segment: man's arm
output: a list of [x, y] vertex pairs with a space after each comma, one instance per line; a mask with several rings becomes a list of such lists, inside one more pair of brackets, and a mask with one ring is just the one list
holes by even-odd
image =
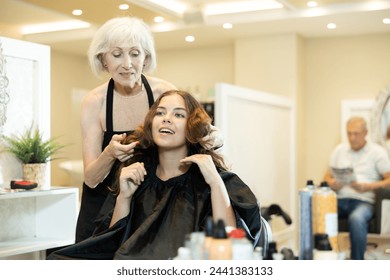
[[360, 192], [372, 191], [379, 188], [390, 188], [390, 172], [389, 172], [382, 174], [383, 179], [379, 181], [369, 183], [365, 183], [353, 182], [351, 185], [354, 189]]

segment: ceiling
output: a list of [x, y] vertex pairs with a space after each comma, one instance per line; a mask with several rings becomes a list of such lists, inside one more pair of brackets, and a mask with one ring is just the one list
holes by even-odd
[[[282, 4], [282, 8], [259, 11], [240, 11], [240, 9], [248, 7], [248, 2], [253, 0], [175, 0], [187, 5], [187, 9], [180, 12], [167, 9], [168, 3], [173, 0], [100, 0], [96, 1], [86, 0], [0, 0], [0, 35], [49, 45], [56, 50], [85, 56], [91, 38], [98, 27], [112, 17], [127, 15], [135, 16], [141, 18], [151, 26], [154, 32], [156, 49], [160, 50], [228, 44], [236, 38], [274, 34], [296, 33], [304, 37], [315, 37], [381, 33], [390, 32], [390, 24], [384, 24], [382, 20], [390, 17], [390, 0], [385, 1], [367, 0], [317, 0], [318, 6], [314, 8], [308, 8], [306, 0], [274, 0], [278, 4]], [[90, 23], [90, 27], [74, 30], [49, 32], [23, 35], [21, 31], [24, 26], [31, 24], [48, 23], [52, 25], [56, 22], [77, 19]], [[225, 6], [234, 2], [240, 2], [234, 13], [222, 14], [206, 14], [206, 4], [218, 4], [224, 2]], [[153, 22], [154, 16], [163, 16], [165, 20], [164, 24], [157, 24]], [[70, 13], [75, 9], [83, 9], [83, 15], [75, 17]], [[184, 37], [188, 35], [195, 35], [195, 41], [191, 43], [185, 42]], [[226, 22], [233, 23], [233, 28], [224, 30], [221, 26]], [[130, 9], [123, 11], [118, 9], [119, 4], [128, 4]], [[336, 23], [337, 29], [329, 30], [326, 26], [329, 22]], [[164, 3], [164, 7], [155, 3]], [[256, 0], [266, 2], [271, 0]]]

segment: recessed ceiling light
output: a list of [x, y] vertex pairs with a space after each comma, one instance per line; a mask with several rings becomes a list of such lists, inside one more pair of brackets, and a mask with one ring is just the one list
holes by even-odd
[[155, 18], [154, 16], [154, 22], [156, 23], [160, 23], [164, 22], [164, 17], [160, 16], [156, 16]]
[[194, 42], [195, 41], [195, 37], [191, 35], [189, 35], [185, 37], [185, 41], [188, 42]]
[[165, 1], [157, 0], [147, 0], [147, 1], [152, 3], [155, 5], [160, 6], [166, 9], [168, 9], [174, 12], [179, 14], [183, 14], [186, 10], [187, 9], [187, 5], [186, 4], [176, 0], [163, 0]]
[[76, 9], [72, 11], [72, 14], [76, 16], [79, 16], [83, 14], [83, 11], [80, 9]]
[[327, 26], [328, 29], [336, 29], [337, 25], [334, 23], [328, 23]]
[[129, 9], [129, 5], [127, 4], [120, 4], [119, 7], [120, 10], [128, 10]]
[[308, 1], [307, 4], [307, 6], [311, 8], [316, 7], [318, 6], [316, 5], [318, 5], [316, 1]]
[[383, 21], [384, 24], [390, 24], [390, 18], [384, 18]]
[[67, 20], [69, 21], [54, 22], [50, 22], [43, 24], [39, 24], [27, 25], [22, 28], [22, 33], [23, 35], [49, 32], [58, 31], [70, 30], [86, 28], [90, 27], [90, 23], [78, 20]]
[[284, 7], [280, 2], [273, 0], [264, 0], [260, 1], [258, 0], [248, 0], [246, 1], [234, 1], [218, 3], [214, 3], [206, 4], [204, 10], [204, 15], [216, 15], [236, 13], [256, 11], [262, 10], [279, 9]]
[[230, 29], [234, 26], [230, 23], [224, 23], [223, 26], [224, 29]]

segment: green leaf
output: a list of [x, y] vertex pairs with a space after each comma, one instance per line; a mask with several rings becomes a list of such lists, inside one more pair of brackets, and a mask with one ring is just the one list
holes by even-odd
[[52, 138], [44, 140], [42, 134], [38, 128], [33, 129], [32, 125], [24, 134], [20, 135], [6, 136], [2, 136], [6, 146], [3, 152], [8, 152], [12, 154], [17, 158], [24, 163], [45, 163], [49, 161], [55, 159], [51, 157], [60, 151], [66, 145], [61, 145]]

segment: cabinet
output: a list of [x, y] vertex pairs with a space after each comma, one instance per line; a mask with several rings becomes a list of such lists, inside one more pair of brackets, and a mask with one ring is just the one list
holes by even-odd
[[78, 212], [78, 200], [79, 192], [78, 188], [68, 187], [51, 187], [51, 190], [35, 190], [4, 193], [0, 193], [0, 258], [5, 258], [16, 255], [34, 252], [67, 245], [75, 243], [75, 229]]

